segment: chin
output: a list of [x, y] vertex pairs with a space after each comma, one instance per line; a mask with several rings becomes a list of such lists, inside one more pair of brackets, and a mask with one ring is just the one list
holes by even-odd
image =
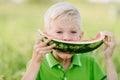
[[72, 58], [73, 54], [68, 54], [70, 53], [63, 52], [56, 50], [55, 50], [52, 52], [56, 54], [55, 55], [62, 59], [68, 59]]
[[72, 54], [69, 54], [62, 52], [58, 54], [60, 55], [59, 56], [63, 59], [70, 59], [72, 56]]

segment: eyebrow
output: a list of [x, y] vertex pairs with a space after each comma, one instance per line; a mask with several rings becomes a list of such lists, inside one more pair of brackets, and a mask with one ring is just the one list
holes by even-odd
[[57, 29], [61, 29], [62, 31], [62, 28], [58, 28], [60, 27], [56, 28]]
[[70, 29], [77, 30], [79, 29], [74, 27]]

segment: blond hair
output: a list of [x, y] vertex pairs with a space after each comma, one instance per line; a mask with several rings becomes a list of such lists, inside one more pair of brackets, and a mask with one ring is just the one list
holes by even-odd
[[56, 18], [69, 17], [74, 17], [77, 21], [79, 25], [80, 31], [81, 29], [81, 19], [79, 11], [72, 5], [68, 3], [64, 2], [60, 2], [56, 4], [55, 4], [49, 8], [46, 12], [45, 16], [44, 17], [44, 23], [45, 29], [49, 28], [50, 26], [51, 21], [58, 19]]

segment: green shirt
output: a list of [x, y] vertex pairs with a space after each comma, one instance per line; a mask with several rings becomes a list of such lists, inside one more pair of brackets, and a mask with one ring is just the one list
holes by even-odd
[[51, 53], [48, 54], [47, 53], [43, 62], [40, 67], [40, 69], [38, 73], [37, 78], [36, 80], [103, 80], [107, 77], [106, 76], [102, 70], [99, 65], [94, 58], [95, 57], [93, 57], [89, 54], [77, 54], [73, 55], [72, 60], [72, 62], [70, 66], [67, 71], [64, 71], [64, 70], [61, 64], [58, 63]]

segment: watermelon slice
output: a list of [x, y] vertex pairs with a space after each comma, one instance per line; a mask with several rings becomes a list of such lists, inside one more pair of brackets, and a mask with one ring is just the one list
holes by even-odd
[[[101, 46], [103, 44], [103, 40], [104, 36], [102, 32], [99, 32], [96, 36], [96, 37], [90, 40], [85, 40], [78, 42], [64, 41], [63, 41], [56, 39], [52, 39], [48, 44], [48, 45], [55, 44], [56, 44], [56, 47], [54, 49], [65, 52], [67, 52], [72, 54], [77, 53], [75, 54], [80, 53], [86, 53], [94, 50]], [[39, 34], [42, 35], [46, 36], [46, 38], [49, 38], [49, 36], [45, 35], [42, 31], [38, 30]]]

